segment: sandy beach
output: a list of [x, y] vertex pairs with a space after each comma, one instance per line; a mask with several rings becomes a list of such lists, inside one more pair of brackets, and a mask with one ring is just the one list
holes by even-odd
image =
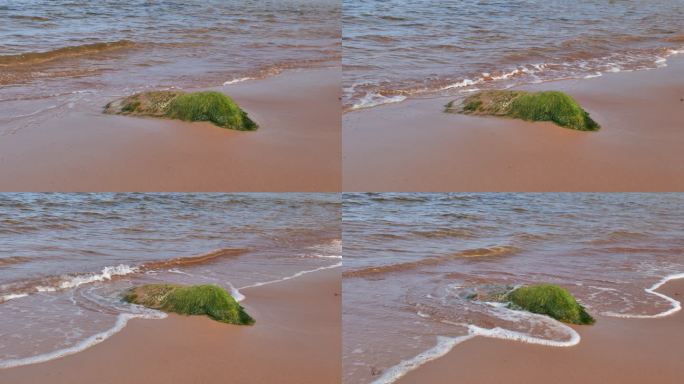
[[681, 129], [684, 124], [684, 56], [670, 56], [664, 69], [604, 74], [599, 78], [567, 80], [537, 84], [523, 87], [532, 90], [562, 90], [575, 97], [603, 127], [598, 133], [587, 133], [561, 128], [549, 123], [530, 123], [517, 120], [467, 116], [441, 113], [443, 106], [454, 97], [410, 99], [403, 102], [350, 112], [343, 115], [343, 191], [667, 191], [684, 190], [684, 160], [681, 149], [684, 144], [684, 134]]
[[[680, 311], [670, 316], [654, 319], [621, 319], [598, 316], [596, 325], [575, 327], [583, 339], [576, 347], [556, 348], [477, 337], [457, 346], [444, 357], [427, 363], [403, 377], [396, 383], [445, 383], [457, 380], [464, 383], [578, 383], [677, 383], [681, 381], [681, 355], [684, 342], [684, 314]], [[670, 281], [658, 291], [680, 301], [684, 292], [684, 279]]]
[[257, 132], [238, 132], [220, 128], [207, 123], [190, 123], [168, 120], [103, 115], [99, 106], [80, 104], [61, 107], [47, 119], [39, 119], [19, 129], [4, 125], [0, 142], [0, 191], [208, 191], [339, 191], [341, 182], [340, 145], [340, 68], [288, 70], [279, 75], [260, 80], [253, 80], [211, 89], [228, 93], [261, 125]]
[[189, 317], [174, 315], [162, 320], [132, 320], [122, 331], [106, 341], [83, 352], [40, 364], [0, 370], [0, 382], [7, 383], [120, 383], [125, 382], [168, 383], [172, 382], [199, 383], [229, 382], [234, 383], [340, 383], [341, 371], [340, 363], [341, 339], [340, 317], [341, 305], [340, 269], [336, 268], [305, 275], [299, 278], [279, 283], [243, 290], [247, 298], [242, 304], [257, 321], [255, 326], [232, 326], [216, 322], [204, 317]]

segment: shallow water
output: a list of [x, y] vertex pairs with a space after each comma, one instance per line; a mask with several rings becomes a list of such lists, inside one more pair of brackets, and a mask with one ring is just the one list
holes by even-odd
[[665, 314], [676, 306], [672, 301], [645, 291], [666, 277], [684, 272], [684, 240], [680, 234], [684, 219], [683, 194], [343, 194], [344, 277], [343, 282], [343, 370], [345, 383], [390, 382], [407, 370], [441, 354], [475, 334], [555, 346], [567, 346], [579, 343], [579, 335], [569, 328], [553, 320], [470, 299], [472, 294], [532, 283], [549, 282], [565, 286], [595, 315], [630, 317], [650, 317]]
[[115, 97], [149, 89], [208, 87], [274, 75], [286, 69], [338, 65], [340, 56], [340, 2], [325, 0], [246, 1], [209, 1], [195, 2], [173, 1], [73, 1], [23, 0], [0, 4], [0, 125], [16, 124], [16, 120], [28, 120], [47, 115], [54, 115], [94, 98], [100, 103]]
[[347, 109], [360, 108], [400, 101], [410, 95], [454, 94], [479, 88], [497, 87], [562, 78], [596, 76], [602, 73], [651, 68], [665, 65], [666, 56], [684, 48], [684, 4], [680, 1], [670, 0], [654, 2], [624, 1], [465, 1], [437, 2], [429, 0], [408, 1], [402, 0], [378, 1], [345, 0], [343, 4], [343, 70], [344, 102]]
[[124, 326], [127, 319], [135, 317], [159, 318], [164, 314], [121, 302], [121, 292], [133, 285], [156, 282], [174, 282], [186, 284], [211, 283], [232, 291], [237, 300], [249, 295], [249, 287], [272, 283], [324, 268], [332, 268], [341, 262], [340, 224], [340, 204], [337, 195], [314, 194], [0, 194], [0, 318], [0, 368], [49, 359], [80, 349], [104, 339]]

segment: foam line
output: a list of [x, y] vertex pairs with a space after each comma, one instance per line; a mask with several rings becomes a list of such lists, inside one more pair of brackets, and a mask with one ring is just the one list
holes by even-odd
[[223, 86], [225, 86], [242, 82], [255, 79], [252, 77], [243, 77], [241, 78], [237, 78], [226, 81], [223, 84]]
[[403, 101], [406, 99], [406, 96], [400, 95], [390, 96], [386, 96], [376, 93], [367, 93], [356, 103], [351, 107], [351, 110], [355, 110], [374, 107], [386, 104], [395, 103]]
[[453, 349], [457, 345], [474, 337], [473, 333], [458, 337], [450, 337], [438, 336], [437, 344], [432, 348], [422, 352], [409, 360], [405, 360], [385, 371], [384, 374], [372, 382], [372, 384], [389, 384], [394, 382], [405, 375], [409, 372], [428, 362], [439, 358], [445, 355]]
[[0, 303], [3, 302], [28, 296], [28, 294], [24, 293], [20, 293], [22, 294], [8, 294], [0, 297]]
[[647, 293], [655, 295], [671, 303], [672, 307], [668, 310], [652, 315], [629, 314], [625, 314], [610, 312], [602, 313], [603, 315], [608, 316], [622, 318], [635, 318], [644, 319], [665, 317], [680, 311], [682, 307], [680, 302], [668, 296], [658, 292], [656, 290], [671, 280], [675, 280], [684, 278], [684, 272], [667, 276], [648, 288], [644, 289]]
[[108, 266], [103, 268], [100, 274], [94, 274], [78, 275], [66, 280], [61, 281], [57, 286], [40, 286], [36, 287], [36, 291], [41, 292], [53, 292], [59, 290], [71, 288], [75, 288], [81, 285], [99, 281], [111, 280], [113, 276], [121, 276], [137, 272], [138, 268], [129, 266], [124, 264], [121, 264], [117, 266]]
[[240, 302], [244, 300], [245, 298], [245, 296], [236, 288], [229, 282], [227, 282], [228, 285], [230, 289], [231, 296], [238, 302]]
[[246, 286], [238, 288], [241, 290], [249, 288], [257, 287], [275, 283], [277, 283], [293, 279], [301, 276], [306, 274], [328, 269], [336, 268], [342, 266], [341, 262], [328, 266], [321, 267], [311, 270], [306, 270], [298, 272], [290, 276], [285, 277], [280, 279], [263, 282], [260, 282]]
[[130, 319], [136, 318], [161, 319], [167, 316], [162, 312], [146, 314], [120, 314], [114, 326], [107, 330], [91, 336], [73, 346], [39, 355], [23, 358], [0, 361], [0, 369], [10, 368], [15, 367], [45, 362], [80, 352], [102, 342], [122, 330]]
[[[437, 346], [422, 352], [416, 356], [410, 359], [401, 361], [400, 363], [390, 368], [379, 378], [371, 383], [374, 384], [390, 384], [402, 377], [409, 372], [428, 362], [444, 356], [460, 343], [478, 336], [506, 340], [516, 341], [531, 344], [541, 345], [553, 347], [570, 347], [579, 344], [581, 337], [574, 329], [560, 322], [554, 321], [555, 324], [571, 335], [567, 341], [561, 341], [538, 338], [519, 332], [498, 327], [490, 328], [483, 328], [472, 324], [450, 323], [451, 324], [464, 326], [468, 328], [468, 334], [462, 336], [454, 337], [438, 336]], [[529, 313], [528, 315], [532, 317], [542, 317], [546, 318], [546, 316]]]
[[559, 323], [571, 336], [569, 340], [565, 341], [560, 341], [544, 339], [535, 337], [519, 332], [513, 331], [498, 327], [489, 329], [480, 327], [473, 325], [468, 325], [469, 332], [473, 335], [499, 339], [517, 341], [532, 344], [556, 347], [570, 347], [579, 344], [581, 337], [575, 330], [563, 324]]

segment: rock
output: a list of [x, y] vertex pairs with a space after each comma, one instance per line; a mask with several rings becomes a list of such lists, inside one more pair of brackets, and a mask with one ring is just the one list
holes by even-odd
[[206, 315], [214, 320], [226, 323], [242, 325], [250, 325], [254, 323], [254, 319], [250, 317], [233, 297], [225, 290], [215, 285], [205, 285], [185, 286], [174, 284], [150, 284], [132, 288], [125, 292], [123, 299], [127, 302], [140, 305], [154, 309], [188, 315]]

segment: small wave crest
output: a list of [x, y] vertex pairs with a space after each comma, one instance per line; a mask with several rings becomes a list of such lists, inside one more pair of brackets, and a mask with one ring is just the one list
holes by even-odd
[[374, 107], [386, 104], [396, 103], [404, 101], [407, 97], [403, 95], [399, 95], [387, 96], [377, 93], [370, 92], [365, 94], [364, 96], [351, 106], [350, 110], [355, 110]]
[[224, 86], [244, 82], [249, 80], [253, 80], [256, 78], [252, 77], [242, 77], [238, 78], [235, 78], [224, 82], [223, 85]]
[[151, 270], [169, 269], [192, 266], [213, 262], [222, 258], [238, 256], [248, 252], [248, 249], [238, 248], [222, 248], [198, 255], [180, 257], [167, 260], [162, 260], [143, 264], [139, 268], [141, 272], [145, 272]]
[[29, 257], [17, 256], [10, 256], [12, 257], [0, 258], [0, 267], [9, 265], [20, 264], [26, 263], [31, 261], [33, 259]]
[[238, 288], [241, 290], [272, 284], [282, 282], [300, 277], [306, 274], [317, 272], [323, 270], [331, 269], [341, 267], [343, 263], [339, 262], [332, 265], [324, 266], [309, 270], [300, 271], [292, 275], [288, 276], [278, 279], [262, 282], [256, 283]]
[[14, 66], [36, 64], [40, 64], [64, 58], [75, 57], [90, 55], [95, 55], [103, 52], [127, 48], [133, 48], [139, 45], [129, 40], [118, 40], [120, 41], [95, 43], [64, 47], [53, 50], [42, 52], [33, 52], [11, 55], [0, 56], [0, 66]]
[[397, 263], [380, 266], [369, 267], [350, 271], [345, 271], [342, 277], [364, 277], [413, 270], [426, 266], [438, 265], [456, 259], [494, 257], [508, 255], [520, 252], [519, 248], [511, 246], [494, 246], [492, 247], [470, 249], [443, 256], [430, 257], [414, 261]]
[[[76, 288], [85, 284], [108, 281], [115, 278], [133, 274], [142, 273], [159, 270], [166, 270], [177, 273], [186, 273], [178, 269], [179, 268], [198, 265], [216, 261], [221, 258], [241, 255], [249, 250], [243, 249], [223, 248], [195, 256], [180, 257], [171, 259], [146, 263], [139, 266], [130, 266], [125, 264], [121, 264], [116, 266], [106, 266], [98, 273], [91, 273], [62, 276], [55, 276], [34, 280], [26, 281], [14, 286], [9, 292], [0, 297], [0, 298], [9, 297], [13, 299], [27, 296], [32, 293], [55, 292], [63, 290]], [[8, 300], [2, 299], [0, 303]]]
[[92, 274], [77, 275], [61, 281], [57, 285], [41, 286], [36, 286], [35, 289], [38, 292], [52, 292], [71, 288], [75, 288], [85, 284], [110, 280], [116, 276], [123, 276], [138, 272], [138, 268], [129, 266], [124, 264], [121, 264], [117, 266], [110, 266], [104, 267], [100, 273]]

